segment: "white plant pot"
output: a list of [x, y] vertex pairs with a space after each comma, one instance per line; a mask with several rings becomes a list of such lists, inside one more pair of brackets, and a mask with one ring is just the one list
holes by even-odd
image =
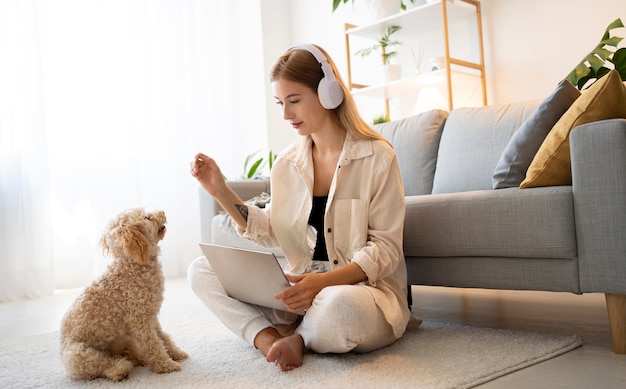
[[385, 82], [388, 82], [400, 79], [401, 77], [401, 65], [397, 64], [385, 64], [387, 65], [383, 65], [383, 69], [384, 79]]
[[[415, 0], [412, 2], [407, 0], [405, 3], [406, 8], [409, 9], [421, 6], [426, 4], [428, 2], [425, 0]], [[440, 0], [436, 0], [438, 1]]]
[[369, 12], [371, 21], [376, 21], [387, 17], [400, 12], [401, 8], [401, 0], [366, 0], [366, 6]]

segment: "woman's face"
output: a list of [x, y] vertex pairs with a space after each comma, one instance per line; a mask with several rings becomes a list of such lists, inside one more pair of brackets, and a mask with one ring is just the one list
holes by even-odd
[[271, 83], [277, 104], [282, 107], [283, 116], [300, 135], [310, 135], [314, 133], [322, 127], [322, 123], [330, 118], [330, 111], [325, 109], [320, 103], [316, 92], [303, 84], [281, 78]]

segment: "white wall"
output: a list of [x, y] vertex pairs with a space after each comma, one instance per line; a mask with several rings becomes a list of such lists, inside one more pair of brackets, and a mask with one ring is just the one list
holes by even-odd
[[[592, 2], [583, 0], [483, 0], [483, 22], [485, 27], [484, 36], [486, 47], [486, 63], [490, 103], [504, 103], [528, 99], [535, 99], [547, 96], [558, 83], [599, 43], [606, 28], [613, 20], [620, 18], [626, 24], [626, 2], [622, 0], [596, 0]], [[613, 30], [612, 34], [626, 38], [626, 28]], [[619, 47], [626, 47], [623, 40]]]
[[282, 119], [282, 112], [275, 101], [269, 79], [271, 70], [277, 58], [292, 44], [291, 33], [291, 6], [291, 1], [287, 0], [261, 0], [262, 29], [264, 58], [265, 104], [267, 115], [267, 145], [268, 149], [276, 153], [280, 152], [284, 148], [293, 141], [294, 137], [293, 129]]
[[[626, 24], [626, 1], [622, 0], [519, 0], [482, 0], [483, 24], [483, 33], [489, 104], [505, 103], [545, 97], [600, 40], [607, 25], [618, 17]], [[263, 39], [268, 74], [275, 58], [293, 43], [310, 42], [320, 44], [331, 54], [345, 80], [347, 73], [344, 33], [344, 22], [348, 21], [357, 24], [366, 20], [363, 1], [356, 0], [355, 10], [348, 3], [332, 14], [332, 0], [261, 0], [262, 8], [268, 12], [264, 14], [263, 27], [271, 25], [272, 35]], [[293, 132], [283, 121], [272, 100], [268, 107], [268, 143], [270, 148], [280, 150], [293, 139]], [[626, 37], [626, 28], [612, 31], [616, 35]], [[267, 97], [272, 99], [271, 88]], [[624, 40], [619, 47], [626, 47]]]

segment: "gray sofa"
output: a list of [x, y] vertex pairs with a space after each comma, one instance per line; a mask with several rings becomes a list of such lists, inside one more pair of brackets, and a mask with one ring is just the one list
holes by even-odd
[[[397, 153], [403, 174], [406, 197], [406, 217], [404, 244], [409, 284], [454, 287], [571, 292], [576, 294], [597, 292], [606, 294], [615, 353], [626, 353], [626, 119], [603, 120], [575, 127], [570, 138], [572, 184], [522, 189], [515, 187], [494, 190], [493, 174], [502, 154], [516, 130], [538, 109], [541, 100], [516, 103], [475, 108], [458, 108], [450, 112], [432, 111], [397, 121], [376, 125], [376, 129], [391, 141]], [[260, 247], [237, 236], [219, 206], [200, 189], [202, 239], [213, 243], [260, 249]], [[229, 181], [230, 186], [245, 200], [264, 192], [271, 193], [268, 180]], [[273, 249], [276, 256], [283, 256], [279, 249]]]

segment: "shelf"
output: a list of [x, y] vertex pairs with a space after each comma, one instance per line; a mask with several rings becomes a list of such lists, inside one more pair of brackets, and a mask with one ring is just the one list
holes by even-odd
[[[402, 26], [401, 33], [405, 35], [422, 35], [442, 28], [441, 4], [438, 2], [415, 7], [369, 24], [356, 27], [346, 30], [346, 34], [376, 40], [383, 34], [389, 25], [398, 25]], [[448, 15], [448, 23], [453, 24], [474, 17], [473, 10], [464, 5], [448, 1], [447, 5]]]
[[407, 77], [405, 78], [371, 86], [360, 88], [355, 88], [350, 92], [355, 96], [381, 97], [386, 99], [390, 99], [396, 97], [409, 93], [414, 93], [420, 87], [439, 84], [446, 81], [446, 73], [444, 69], [430, 72], [417, 75], [413, 77]]
[[[349, 87], [353, 96], [366, 98], [369, 104], [371, 98], [384, 100], [386, 114], [389, 115], [391, 99], [397, 107], [415, 105], [417, 97], [424, 88], [432, 89], [437, 87], [449, 110], [459, 105], [487, 104], [482, 33], [481, 8], [479, 0], [443, 0], [414, 7], [368, 24], [357, 26], [345, 23], [345, 34]], [[352, 45], [369, 45], [371, 41], [377, 41], [386, 31], [389, 25], [398, 25], [402, 27], [397, 33], [397, 39], [404, 44], [404, 52], [400, 52], [395, 63], [401, 65], [403, 69], [419, 69], [422, 73], [410, 75], [398, 80], [380, 83], [373, 70], [377, 63], [371, 59], [366, 62], [353, 62]], [[434, 59], [438, 57], [445, 59], [445, 65], [438, 70], [428, 71], [430, 67], [424, 58]], [[416, 65], [415, 57], [412, 50], [416, 45], [420, 50], [421, 64]]]

